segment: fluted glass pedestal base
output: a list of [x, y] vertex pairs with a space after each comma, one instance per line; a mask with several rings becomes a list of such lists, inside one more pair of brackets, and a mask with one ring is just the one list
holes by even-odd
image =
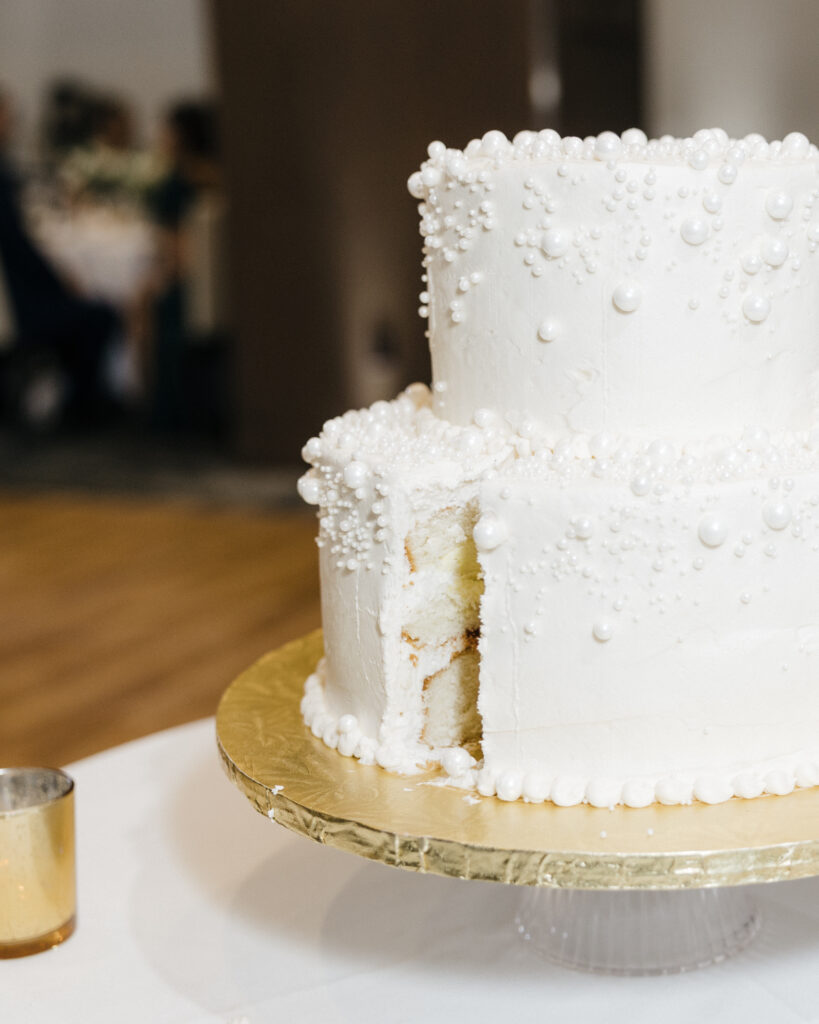
[[696, 969], [722, 960], [744, 948], [760, 929], [760, 915], [747, 887], [669, 891], [592, 891], [557, 889], [529, 889], [524, 894], [515, 920], [518, 936], [546, 960], [570, 968], [613, 975], [651, 975], [673, 973]]

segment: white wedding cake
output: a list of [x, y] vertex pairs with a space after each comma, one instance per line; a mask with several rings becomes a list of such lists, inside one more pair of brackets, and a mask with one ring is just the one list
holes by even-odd
[[300, 482], [300, 495], [318, 508], [325, 657], [307, 682], [302, 711], [312, 732], [341, 753], [403, 773], [439, 766], [450, 783], [507, 800], [602, 806], [723, 801], [819, 784], [819, 151], [800, 133], [770, 144], [757, 134], [736, 141], [717, 129], [653, 141], [634, 129], [582, 139], [522, 131], [511, 141], [495, 130], [458, 151], [436, 142], [408, 187], [419, 203], [425, 254], [421, 314], [428, 317], [434, 382], [328, 422], [303, 450], [312, 467]]

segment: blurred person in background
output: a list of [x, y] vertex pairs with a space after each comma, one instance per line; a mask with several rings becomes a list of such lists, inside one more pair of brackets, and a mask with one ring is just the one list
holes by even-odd
[[58, 178], [69, 200], [126, 204], [138, 209], [143, 206], [148, 190], [155, 184], [159, 170], [154, 154], [135, 147], [132, 114], [124, 100], [112, 94], [102, 94], [90, 100], [90, 127], [86, 135], [74, 146], [62, 150], [56, 164]]
[[46, 163], [52, 166], [58, 164], [70, 153], [79, 147], [87, 145], [93, 134], [96, 101], [90, 90], [81, 83], [66, 79], [60, 79], [53, 82], [47, 91], [42, 126], [42, 143]]
[[118, 152], [131, 150], [133, 146], [133, 140], [132, 121], [130, 113], [124, 102], [114, 97], [104, 97], [97, 102], [94, 114], [94, 122], [93, 141], [101, 147]]
[[189, 397], [186, 371], [190, 364], [191, 318], [190, 314], [191, 270], [195, 261], [195, 225], [197, 212], [219, 198], [221, 179], [218, 156], [216, 115], [213, 105], [207, 102], [189, 101], [175, 104], [166, 115], [160, 142], [166, 170], [149, 194], [148, 207], [160, 236], [160, 260], [159, 281], [155, 298], [152, 373], [153, 421], [160, 430], [175, 430], [190, 424], [190, 410], [186, 406]]
[[12, 336], [2, 370], [2, 385], [5, 413], [15, 424], [34, 429], [49, 429], [64, 419], [83, 425], [100, 423], [111, 410], [102, 372], [106, 351], [118, 329], [118, 317], [108, 305], [80, 297], [70, 283], [60, 276], [29, 235], [21, 207], [21, 183], [7, 156], [13, 125], [13, 110], [8, 96], [0, 90], [0, 271], [12, 324]]

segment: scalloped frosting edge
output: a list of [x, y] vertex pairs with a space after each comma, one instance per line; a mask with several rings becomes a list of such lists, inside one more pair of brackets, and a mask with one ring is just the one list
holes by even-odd
[[303, 719], [314, 736], [344, 756], [352, 757], [367, 765], [377, 765], [395, 774], [411, 776], [429, 770], [430, 766], [439, 765], [443, 774], [432, 783], [478, 792], [482, 796], [531, 803], [550, 802], [558, 806], [588, 805], [599, 808], [629, 807], [640, 808], [656, 803], [664, 805], [719, 804], [734, 798], [750, 799], [765, 795], [785, 796], [797, 789], [819, 786], [819, 752], [800, 753], [706, 774], [690, 772], [661, 776], [645, 776], [623, 779], [585, 779], [575, 776], [524, 775], [508, 770], [492, 771], [478, 762], [463, 748], [432, 749], [419, 744], [413, 747], [380, 741], [363, 733], [355, 716], [350, 714], [337, 716], [328, 710], [324, 694], [325, 659], [321, 658], [314, 672], [307, 678], [301, 708]]

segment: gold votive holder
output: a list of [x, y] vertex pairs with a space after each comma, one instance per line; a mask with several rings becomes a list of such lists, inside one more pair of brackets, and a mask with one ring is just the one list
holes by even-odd
[[0, 768], [0, 958], [20, 957], [44, 951], [62, 942], [73, 933], [76, 917], [74, 783], [70, 776], [58, 769], [36, 767]]

